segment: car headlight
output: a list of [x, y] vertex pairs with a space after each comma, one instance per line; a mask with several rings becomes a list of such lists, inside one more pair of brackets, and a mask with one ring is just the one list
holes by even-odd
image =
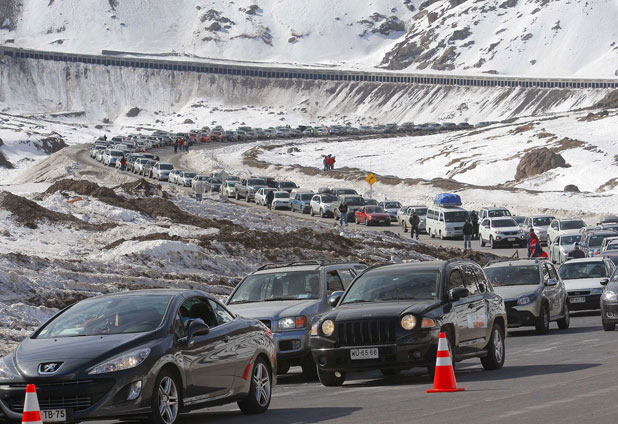
[[408, 314], [408, 315], [403, 316], [401, 320], [401, 325], [403, 329], [407, 330], [411, 330], [416, 326], [417, 322], [416, 316], [412, 315]]
[[593, 294], [599, 294], [603, 293], [604, 289], [602, 288], [596, 288], [592, 289], [590, 293]]
[[15, 376], [10, 370], [2, 358], [0, 358], [0, 380], [12, 380], [16, 377]]
[[319, 323], [314, 323], [316, 324], [313, 324], [310, 331], [310, 335], [313, 336], [318, 336], [318, 333]]
[[523, 229], [521, 229], [517, 232], [520, 234], [523, 234], [524, 233]]
[[112, 359], [104, 362], [94, 367], [89, 373], [90, 375], [95, 374], [100, 374], [125, 370], [136, 367], [145, 361], [151, 351], [150, 347], [140, 350], [134, 351]]
[[305, 328], [307, 321], [305, 316], [299, 316], [297, 317], [289, 317], [283, 318], [278, 321], [278, 329], [285, 330], [301, 328]]
[[538, 295], [536, 294], [531, 294], [531, 295], [519, 297], [517, 304], [520, 305], [526, 305], [531, 303], [535, 301], [538, 297]]
[[430, 318], [423, 318], [421, 328], [433, 328], [437, 326], [435, 320]]
[[606, 290], [601, 297], [602, 300], [607, 301], [618, 301], [618, 297], [617, 293], [611, 290]]
[[331, 320], [326, 320], [321, 324], [321, 329], [324, 335], [326, 336], [330, 336], [334, 333], [335, 327], [334, 322]]

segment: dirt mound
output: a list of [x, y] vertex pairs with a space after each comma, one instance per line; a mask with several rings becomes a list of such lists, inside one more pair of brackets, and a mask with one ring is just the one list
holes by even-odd
[[569, 184], [565, 186], [563, 190], [565, 192], [578, 193], [580, 192], [579, 188], [575, 185], [571, 184]]
[[609, 93], [606, 96], [593, 106], [593, 108], [618, 108], [618, 90], [614, 90]]
[[162, 186], [159, 184], [153, 184], [149, 182], [142, 178], [137, 181], [130, 182], [114, 187], [114, 190], [119, 189], [130, 195], [133, 195], [139, 197], [160, 197], [167, 198], [167, 194], [162, 190]]
[[19, 223], [29, 228], [35, 229], [38, 227], [37, 223], [44, 221], [66, 225], [89, 231], [103, 231], [115, 227], [115, 224], [104, 224], [96, 225], [87, 223], [71, 215], [49, 210], [26, 198], [7, 192], [2, 192], [0, 195], [0, 209], [4, 209], [11, 213], [14, 219]]
[[561, 155], [546, 148], [542, 148], [532, 150], [525, 154], [520, 161], [515, 174], [515, 180], [520, 181], [524, 179], [538, 175], [555, 168], [564, 168], [568, 167], [565, 160]]
[[609, 112], [606, 110], [602, 110], [601, 112], [595, 113], [590, 112], [584, 117], [582, 117], [578, 118], [578, 121], [586, 122], [597, 121], [595, 120], [603, 119], [609, 116]]

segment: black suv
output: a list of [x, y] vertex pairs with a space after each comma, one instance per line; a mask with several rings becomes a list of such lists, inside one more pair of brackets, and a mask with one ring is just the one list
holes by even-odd
[[476, 263], [466, 260], [454, 260], [386, 265], [369, 268], [354, 280], [344, 293], [335, 293], [328, 299], [337, 308], [325, 314], [312, 326], [310, 344], [322, 384], [326, 386], [340, 386], [345, 380], [347, 372], [380, 369], [384, 375], [394, 374], [401, 370], [417, 367], [427, 367], [431, 375], [434, 371], [439, 333], [445, 331], [454, 361], [480, 356], [484, 368], [490, 370], [502, 368], [505, 357], [505, 331], [507, 320], [503, 298], [494, 293], [482, 269]]

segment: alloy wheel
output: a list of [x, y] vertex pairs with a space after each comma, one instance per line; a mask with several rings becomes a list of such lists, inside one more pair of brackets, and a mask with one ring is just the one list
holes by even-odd
[[162, 421], [167, 424], [171, 424], [175, 422], [178, 414], [178, 391], [175, 383], [171, 377], [165, 376], [161, 381], [159, 385], [158, 395], [159, 397], [159, 412]]
[[502, 336], [502, 334], [499, 328], [495, 328], [494, 331], [493, 336], [494, 340], [495, 356], [497, 362], [502, 362], [504, 354], [504, 342]]
[[269, 403], [271, 394], [271, 389], [270, 376], [268, 371], [263, 363], [259, 362], [256, 366], [254, 372], [253, 379], [255, 390], [255, 396], [258, 404], [263, 407]]

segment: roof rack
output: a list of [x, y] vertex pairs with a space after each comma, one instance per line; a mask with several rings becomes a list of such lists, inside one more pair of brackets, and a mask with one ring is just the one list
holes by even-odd
[[[277, 263], [268, 263], [261, 266], [256, 270], [259, 271], [269, 269], [288, 267], [305, 266], [311, 265], [320, 266], [350, 263], [349, 261], [337, 260], [307, 260], [305, 261], [279, 262]], [[363, 263], [357, 262], [361, 265]]]

